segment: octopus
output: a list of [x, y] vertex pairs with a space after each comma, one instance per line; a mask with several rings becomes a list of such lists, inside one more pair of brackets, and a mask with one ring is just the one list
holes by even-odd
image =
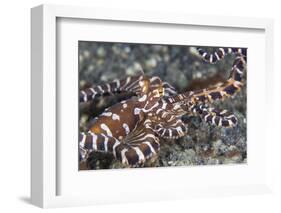
[[162, 81], [160, 77], [156, 76], [149, 77], [142, 72], [134, 76], [129, 76], [121, 80], [117, 79], [112, 82], [83, 89], [79, 93], [79, 98], [80, 104], [94, 100], [97, 96], [112, 95], [120, 93], [131, 93], [133, 96], [114, 105], [108, 108], [93, 120], [87, 131], [83, 131], [79, 132], [79, 160], [80, 164], [86, 162], [92, 152], [110, 153], [126, 167], [141, 167], [148, 161], [153, 161], [157, 159], [160, 148], [161, 138], [168, 139], [175, 139], [180, 138], [188, 134], [188, 127], [182, 120], [182, 116], [187, 115], [193, 115], [198, 116], [206, 123], [224, 128], [231, 128], [237, 125], [238, 121], [235, 115], [225, 110], [221, 110], [208, 106], [215, 101], [219, 101], [232, 96], [238, 92], [243, 85], [246, 68], [246, 49], [238, 48], [219, 48], [213, 52], [208, 52], [201, 48], [197, 48], [198, 54], [205, 62], [213, 64], [221, 60], [228, 54], [234, 54], [235, 58], [232, 66], [230, 75], [226, 81], [208, 88], [178, 93], [174, 87], [167, 82]]

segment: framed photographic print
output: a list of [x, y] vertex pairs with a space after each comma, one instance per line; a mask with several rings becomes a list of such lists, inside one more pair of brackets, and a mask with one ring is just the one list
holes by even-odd
[[[86, 41], [79, 41], [78, 45], [79, 57], [79, 80], [81, 87], [79, 94], [80, 129], [79, 134], [79, 170], [97, 169], [130, 168], [205, 165], [236, 163], [247, 163], [246, 128], [246, 70], [247, 48], [224, 48], [194, 47], [173, 45], [100, 42]], [[227, 67], [230, 72], [227, 80], [223, 79], [227, 72]], [[215, 108], [211, 108], [210, 104], [220, 104]], [[231, 113], [226, 109], [231, 109], [236, 113]], [[222, 59], [226, 63], [218, 63]], [[233, 57], [224, 57], [231, 54]]]
[[270, 192], [270, 129], [268, 124], [273, 117], [266, 110], [267, 105], [273, 104], [273, 99], [268, 94], [272, 86], [269, 79], [272, 75], [272, 21], [267, 19], [228, 17], [197, 16], [185, 14], [167, 14], [159, 12], [111, 10], [107, 9], [44, 5], [32, 9], [32, 164], [31, 197], [34, 204], [43, 207], [69, 206], [121, 202], [137, 202], [147, 200], [159, 200], [184, 198], [198, 196], [245, 194]]

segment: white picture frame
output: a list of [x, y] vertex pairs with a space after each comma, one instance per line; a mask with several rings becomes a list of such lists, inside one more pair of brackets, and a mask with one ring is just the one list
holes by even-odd
[[[144, 175], [149, 175], [159, 181], [158, 185], [152, 187], [149, 193], [142, 192], [140, 187], [140, 193], [134, 194], [132, 187], [126, 186], [119, 190], [124, 190], [122, 196], [105, 186], [107, 193], [103, 193], [101, 188], [94, 195], [70, 193], [66, 195], [58, 193], [58, 184], [63, 184], [58, 180], [59, 168], [58, 163], [57, 136], [57, 97], [58, 88], [61, 82], [57, 77], [58, 62], [57, 58], [58, 40], [58, 22], [61, 18], [69, 20], [97, 20], [101, 23], [109, 21], [117, 21], [119, 27], [124, 23], [149, 23], [158, 26], [164, 26], [169, 29], [175, 26], [197, 26], [203, 28], [220, 28], [239, 31], [244, 29], [255, 30], [262, 32], [263, 52], [260, 56], [264, 64], [259, 77], [254, 81], [262, 82], [260, 107], [255, 107], [262, 112], [258, 113], [264, 115], [259, 118], [266, 124], [270, 124], [274, 112], [267, 112], [266, 107], [274, 104], [273, 96], [267, 95], [273, 87], [271, 79], [273, 78], [273, 21], [269, 19], [264, 19], [233, 17], [223, 17], [168, 13], [144, 11], [128, 11], [97, 8], [91, 8], [68, 6], [43, 5], [31, 9], [31, 27], [32, 84], [32, 99], [31, 110], [32, 114], [31, 121], [32, 125], [31, 170], [31, 203], [44, 208], [51, 207], [85, 205], [120, 202], [135, 202], [147, 200], [159, 200], [185, 198], [197, 196], [236, 195], [270, 192], [272, 174], [270, 160], [271, 141], [270, 137], [271, 130], [269, 125], [265, 125], [262, 137], [257, 139], [260, 144], [259, 149], [253, 149], [253, 155], [249, 157], [249, 164], [238, 169], [231, 167], [220, 169], [208, 167], [201, 173], [202, 167], [193, 169], [187, 168], [136, 170], [132, 172], [127, 170], [119, 171], [100, 172], [95, 174], [95, 178], [100, 181], [105, 181], [110, 172], [118, 179], [122, 178], [122, 172], [127, 176], [134, 178]], [[201, 185], [199, 180], [192, 183], [193, 187], [187, 184], [181, 188], [176, 184], [172, 184], [168, 181], [179, 176], [178, 183], [185, 181], [180, 178], [184, 170], [191, 170], [194, 176], [190, 179], [195, 180], [208, 172], [220, 174], [224, 173], [239, 172], [238, 176], [247, 176], [250, 180], [244, 181], [240, 180], [231, 185], [227, 181], [212, 185], [205, 184]], [[260, 168], [252, 163], [261, 151], [261, 147], [264, 147], [263, 164]], [[255, 110], [254, 104], [257, 99], [251, 99], [249, 110]], [[74, 185], [79, 184], [78, 180], [71, 177], [70, 181], [75, 180], [73, 184], [73, 191], [78, 190]], [[250, 178], [256, 175], [256, 179], [251, 183]], [[254, 122], [248, 122], [254, 127]], [[253, 89], [257, 86], [252, 84]], [[250, 143], [253, 138], [249, 137]], [[163, 185], [168, 186], [163, 189]], [[108, 189], [113, 191], [108, 193]]]

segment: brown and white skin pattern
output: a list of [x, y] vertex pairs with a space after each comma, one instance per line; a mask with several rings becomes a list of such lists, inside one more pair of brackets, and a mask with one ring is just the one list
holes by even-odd
[[111, 83], [86, 89], [80, 92], [80, 101], [84, 102], [92, 100], [98, 95], [111, 94], [117, 92], [133, 92], [136, 96], [116, 104], [106, 110], [94, 120], [87, 133], [80, 132], [79, 141], [80, 158], [81, 162], [87, 159], [89, 153], [93, 151], [106, 152], [112, 153], [116, 159], [120, 160], [123, 164], [132, 167], [143, 165], [148, 159], [155, 158], [160, 148], [160, 138], [176, 139], [187, 134], [187, 126], [182, 122], [181, 117], [185, 114], [191, 114], [200, 116], [206, 122], [217, 126], [226, 127], [232, 127], [237, 125], [237, 118], [232, 114], [225, 110], [219, 110], [209, 107], [208, 104], [231, 96], [238, 92], [243, 84], [243, 78], [246, 68], [246, 49], [232, 48], [219, 48], [218, 52], [211, 53], [207, 53], [199, 47], [198, 51], [204, 60], [210, 63], [214, 63], [222, 59], [227, 54], [235, 54], [236, 58], [233, 64], [230, 76], [226, 82], [215, 87], [178, 94], [172, 86], [162, 80], [158, 77], [149, 78], [143, 75], [128, 77], [122, 80], [117, 80]]
[[[142, 88], [140, 92], [141, 96], [136, 99], [130, 99], [117, 104], [111, 107], [95, 119], [87, 134], [80, 133], [80, 156], [83, 160], [87, 155], [89, 151], [99, 151], [112, 152], [116, 158], [120, 160], [123, 164], [134, 166], [134, 165], [143, 164], [147, 159], [156, 155], [159, 149], [159, 139], [154, 134], [150, 124], [149, 126], [150, 121], [143, 116], [157, 106], [158, 101], [163, 95], [162, 82], [158, 77], [153, 84], [153, 86], [159, 84], [157, 88], [150, 91], [150, 81], [145, 79], [138, 82]], [[138, 130], [140, 139], [132, 139], [138, 137], [137, 132]], [[133, 130], [135, 134], [130, 134]], [[130, 142], [127, 137], [131, 138]], [[142, 125], [144, 121], [146, 125]]]

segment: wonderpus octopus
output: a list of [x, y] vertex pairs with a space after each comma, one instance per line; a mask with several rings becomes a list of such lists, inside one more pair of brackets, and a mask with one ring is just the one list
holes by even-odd
[[219, 100], [223, 100], [228, 97], [232, 96], [239, 91], [243, 84], [246, 67], [246, 49], [238, 48], [218, 48], [216, 52], [209, 53], [200, 48], [196, 48], [203, 60], [209, 63], [215, 63], [223, 58], [228, 54], [234, 54], [235, 58], [232, 67], [230, 76], [225, 82], [205, 89], [190, 91], [178, 94], [174, 87], [168, 83], [163, 81], [157, 76], [149, 77], [142, 73], [109, 83], [88, 88], [81, 90], [79, 95], [80, 103], [90, 101], [101, 95], [110, 95], [118, 93], [134, 93], [133, 97], [116, 104], [108, 108], [101, 114], [93, 120], [87, 132], [79, 132], [79, 160], [81, 164], [88, 159], [90, 152], [97, 152], [112, 153], [115, 158], [119, 160], [125, 165], [129, 167], [142, 167], [147, 160], [152, 161], [156, 159], [160, 149], [160, 138], [175, 139], [182, 137], [188, 133], [187, 125], [181, 119], [183, 115], [196, 115], [202, 118], [206, 122], [210, 124], [227, 128], [235, 126], [238, 122], [236, 116], [230, 113], [226, 110], [220, 110], [212, 108], [208, 105], [214, 101]]

